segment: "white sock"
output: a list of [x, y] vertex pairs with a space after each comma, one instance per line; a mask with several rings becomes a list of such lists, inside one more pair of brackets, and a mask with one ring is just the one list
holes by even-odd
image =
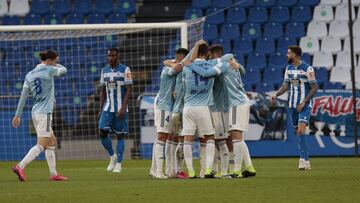
[[218, 143], [219, 148], [219, 152], [221, 161], [221, 175], [226, 175], [228, 174], [229, 158], [229, 150], [227, 146], [226, 141], [222, 141]]
[[240, 141], [241, 147], [241, 152], [243, 156], [243, 159], [245, 167], [252, 166], [252, 163], [248, 148], [246, 143], [244, 142], [246, 141], [242, 141], [241, 143]]
[[234, 171], [234, 155], [233, 151], [229, 151], [229, 171], [232, 172]]
[[42, 152], [44, 151], [43, 147], [40, 145], [35, 145], [35, 146], [31, 148], [27, 154], [18, 165], [19, 167], [23, 169], [31, 162]]
[[205, 175], [206, 165], [206, 143], [200, 143], [200, 166], [201, 168], [200, 173], [200, 177], [203, 177]]
[[215, 141], [213, 140], [208, 140], [206, 143], [206, 169], [212, 168], [215, 154]]
[[171, 167], [170, 168], [171, 174], [176, 174], [176, 169], [175, 171], [176, 165], [176, 158], [175, 160], [176, 154], [176, 148], [178, 144], [179, 143], [175, 142], [177, 143], [173, 142], [170, 148], [171, 163]]
[[188, 171], [194, 171], [193, 164], [192, 147], [192, 142], [188, 142], [186, 141], [185, 140], [183, 149], [184, 153], [184, 157], [185, 161]]
[[241, 171], [242, 161], [243, 159], [241, 147], [241, 140], [233, 140], [234, 160], [234, 171], [237, 172]]
[[172, 141], [166, 141], [165, 148], [165, 173], [166, 175], [170, 175], [171, 171], [171, 151]]
[[176, 148], [175, 154], [176, 152], [175, 161], [175, 169], [176, 171], [174, 172], [178, 173], [182, 171], [182, 166], [184, 159], [184, 153], [183, 151], [184, 145], [183, 143], [179, 143]]
[[50, 175], [54, 176], [57, 175], [56, 164], [55, 147], [48, 147], [45, 151], [45, 155], [48, 166], [50, 173]]
[[155, 153], [155, 149], [157, 141], [158, 140], [156, 140], [153, 145], [152, 152], [152, 161], [151, 166], [150, 173], [153, 173], [153, 175], [156, 171], [156, 166]]
[[158, 172], [161, 172], [162, 174], [163, 168], [164, 152], [165, 142], [159, 141], [157, 141], [155, 148], [155, 159], [156, 165], [155, 163], [156, 167], [156, 171]]
[[219, 170], [218, 171], [219, 156], [219, 151], [217, 147], [215, 147], [215, 151], [213, 163], [212, 169], [216, 174]]

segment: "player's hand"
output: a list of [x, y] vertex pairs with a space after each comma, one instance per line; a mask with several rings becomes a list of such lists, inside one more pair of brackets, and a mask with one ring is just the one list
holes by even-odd
[[181, 64], [177, 64], [175, 68], [176, 72], [178, 73], [182, 71], [183, 66]]
[[248, 92], [246, 92], [246, 94], [249, 99], [253, 99], [254, 98], [252, 94]]
[[15, 116], [12, 121], [12, 125], [14, 128], [18, 128], [19, 127], [21, 122], [21, 118], [19, 116]]
[[119, 110], [121, 111], [118, 111], [117, 115], [119, 119], [120, 118], [121, 119], [125, 117], [126, 110], [127, 109], [123, 107]]
[[207, 42], [205, 40], [201, 39], [195, 43], [197, 44], [195, 45], [199, 45], [198, 46], [203, 44], [207, 44]]
[[240, 64], [234, 61], [235, 60], [231, 60], [230, 59], [229, 64], [231, 68], [236, 70], [240, 69]]
[[300, 113], [304, 107], [305, 106], [305, 102], [301, 102], [297, 107], [297, 111]]
[[181, 64], [184, 66], [188, 66], [192, 63], [191, 62], [190, 60], [186, 60]]
[[270, 102], [272, 103], [276, 103], [275, 102], [277, 98], [277, 96], [276, 95], [272, 95], [270, 98]]

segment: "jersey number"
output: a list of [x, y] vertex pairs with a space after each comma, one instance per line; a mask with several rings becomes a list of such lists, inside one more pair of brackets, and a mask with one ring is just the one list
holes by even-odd
[[33, 81], [35, 88], [34, 87], [35, 95], [40, 95], [42, 93], [41, 80], [40, 78], [35, 78], [34, 83]]
[[194, 76], [195, 84], [197, 87], [199, 84], [199, 82], [203, 82], [206, 86], [208, 83], [208, 78], [205, 78], [199, 75], [195, 72], [193, 71], [195, 78]]

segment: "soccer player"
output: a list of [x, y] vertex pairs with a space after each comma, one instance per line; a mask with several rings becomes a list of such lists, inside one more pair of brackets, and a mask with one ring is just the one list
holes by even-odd
[[302, 51], [299, 46], [289, 46], [287, 52], [288, 62], [289, 64], [286, 69], [284, 76], [284, 80], [283, 84], [280, 88], [275, 95], [271, 96], [271, 101], [274, 102], [277, 97], [285, 93], [288, 89], [290, 85], [290, 89], [288, 99], [289, 111], [292, 123], [296, 134], [298, 138], [298, 144], [300, 155], [298, 170], [307, 170], [311, 169], [309, 158], [305, 132], [306, 128], [309, 123], [310, 113], [312, 106], [311, 98], [317, 93], [318, 87], [316, 80], [314, 69], [308, 64], [301, 60]]
[[12, 121], [12, 126], [15, 128], [19, 127], [21, 120], [21, 115], [27, 99], [30, 93], [33, 97], [32, 117], [35, 129], [38, 137], [37, 144], [29, 150], [28, 154], [16, 165], [12, 168], [13, 172], [17, 175], [20, 181], [26, 181], [27, 179], [24, 169], [31, 162], [36, 159], [39, 154], [45, 150], [45, 154], [50, 173], [49, 180], [58, 181], [67, 180], [67, 178], [57, 173], [56, 166], [56, 159], [54, 150], [56, 146], [56, 138], [51, 126], [53, 109], [55, 101], [54, 90], [54, 76], [59, 76], [64, 74], [68, 71], [64, 66], [57, 64], [58, 58], [58, 54], [52, 50], [48, 50], [45, 52], [41, 52], [40, 56], [43, 62], [39, 64], [31, 71], [26, 75], [20, 99], [15, 116]]
[[[107, 53], [108, 65], [102, 69], [100, 82], [101, 86], [100, 99], [100, 111], [98, 117], [100, 117], [99, 122], [99, 134], [102, 144], [107, 151], [110, 157], [110, 162], [106, 170], [117, 173], [121, 172], [123, 156], [125, 145], [125, 141], [124, 139], [128, 132], [128, 104], [132, 91], [132, 77], [130, 68], [120, 63], [119, 58], [120, 51], [116, 48], [110, 48]], [[114, 152], [111, 139], [108, 135], [112, 132], [115, 133], [117, 137], [117, 153]]]

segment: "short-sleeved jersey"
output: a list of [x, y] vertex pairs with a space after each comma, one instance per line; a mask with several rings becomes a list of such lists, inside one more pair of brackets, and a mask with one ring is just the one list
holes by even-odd
[[183, 72], [179, 72], [176, 77], [175, 92], [176, 95], [173, 107], [173, 112], [176, 113], [180, 113], [183, 111], [184, 103], [184, 98], [185, 92], [183, 82]]
[[38, 64], [35, 69], [27, 73], [25, 79], [24, 83], [23, 88], [29, 88], [33, 98], [33, 102], [32, 113], [35, 114], [39, 114], [52, 113], [54, 108], [55, 101], [54, 88], [54, 76], [59, 76], [58, 68], [52, 66], [48, 66], [44, 64]]
[[210, 106], [210, 110], [214, 112], [221, 112], [219, 111], [227, 112], [229, 109], [229, 105], [230, 105], [229, 101], [229, 97], [228, 90], [225, 83], [224, 75], [222, 74], [218, 75], [220, 76], [215, 77], [213, 91], [214, 98], [214, 102], [213, 105]]
[[126, 88], [125, 85], [131, 85], [132, 83], [132, 78], [130, 68], [122, 64], [120, 64], [115, 68], [113, 68], [108, 65], [102, 69], [101, 73], [100, 84], [106, 87], [106, 97], [107, 95], [106, 101], [103, 107], [103, 111], [112, 112], [117, 112], [121, 109], [125, 96], [126, 92]]
[[[229, 103], [230, 107], [235, 106], [241, 105], [249, 102], [249, 100], [243, 87], [243, 81], [242, 83], [241, 73], [239, 70], [235, 70], [229, 67], [228, 67], [225, 72], [222, 73], [224, 77], [225, 84], [228, 91], [229, 99]], [[223, 63], [223, 66], [229, 66], [229, 63]]]
[[[302, 102], [303, 102], [306, 96], [309, 92], [311, 88], [310, 87], [310, 83], [316, 83], [315, 73], [313, 67], [312, 67], [304, 62], [300, 62], [302, 63], [297, 67], [292, 64], [288, 65], [285, 72], [284, 77], [284, 82], [286, 82], [289, 84], [289, 88], [288, 101], [289, 108], [297, 108], [298, 105]], [[312, 106], [311, 100], [307, 105]]]
[[155, 100], [156, 102], [156, 106], [159, 110], [172, 111], [173, 106], [174, 102], [173, 93], [175, 87], [176, 79], [176, 73], [175, 69], [168, 67], [164, 67], [161, 73], [160, 80], [160, 88]]

